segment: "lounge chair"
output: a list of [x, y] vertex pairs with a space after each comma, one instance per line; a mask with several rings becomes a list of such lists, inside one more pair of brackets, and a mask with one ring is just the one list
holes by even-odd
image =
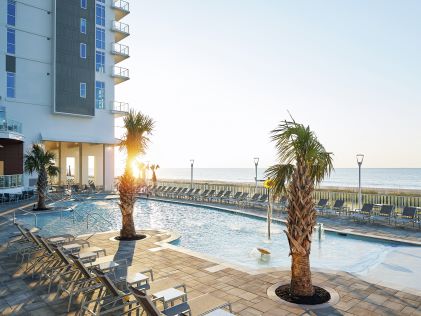
[[378, 214], [372, 216], [371, 218], [373, 221], [374, 223], [374, 220], [378, 220], [382, 221], [387, 220], [390, 225], [391, 221], [391, 218], [394, 217], [394, 212], [395, 206], [393, 205], [382, 205], [380, 210]]
[[187, 189], [189, 190], [183, 194], [178, 197], [180, 198], [186, 199], [184, 198], [186, 198], [193, 193], [194, 189], [192, 187], [191, 189]]
[[266, 194], [262, 194], [258, 199], [258, 200], [252, 203], [252, 206], [255, 207], [262, 207], [267, 206], [268, 200], [268, 195]]
[[239, 202], [240, 201], [240, 197], [241, 197], [243, 193], [241, 192], [236, 192], [233, 196], [227, 199], [224, 199], [224, 202], [227, 202], [229, 204], [234, 204]]
[[171, 197], [172, 198], [176, 197], [176, 196], [184, 189], [180, 187], [178, 188], [175, 187], [175, 191], [174, 189], [173, 191], [168, 193], [167, 196]]
[[227, 191], [219, 198], [219, 202], [221, 203], [229, 199], [230, 199], [230, 198], [232, 191], [229, 190]]
[[[75, 266], [79, 271], [80, 274], [78, 278], [74, 278], [70, 280], [62, 280], [65, 282], [59, 283], [57, 293], [59, 295], [63, 293], [68, 294], [68, 312], [70, 308], [73, 297], [103, 287], [102, 283], [98, 280], [95, 274], [87, 269], [83, 262], [74, 255], [70, 255], [71, 258]], [[149, 282], [149, 279], [153, 280], [153, 273], [151, 269], [139, 272], [137, 270], [133, 271], [134, 267], [129, 266], [122, 269], [128, 273], [121, 273], [117, 272], [117, 276], [114, 281], [116, 284], [124, 283], [126, 287], [130, 285], [134, 285], [138, 286]]]
[[257, 202], [261, 194], [259, 193], [255, 193], [250, 199], [244, 200], [244, 205], [251, 205], [256, 202]]
[[208, 201], [212, 202], [215, 201], [219, 200], [223, 195], [225, 191], [224, 190], [220, 190], [217, 194], [208, 198]]
[[208, 195], [210, 191], [209, 189], [205, 189], [200, 195], [195, 196], [195, 200], [204, 200]]
[[[157, 308], [156, 304], [159, 300], [159, 298], [152, 299], [144, 292], [133, 287], [129, 287], [131, 292], [139, 303], [141, 305], [126, 312], [129, 313], [135, 310], [137, 311], [141, 310], [146, 312], [147, 316], [159, 316], [163, 315], [167, 316], [188, 315], [193, 316], [206, 315], [212, 313], [215, 315], [222, 315], [226, 316], [233, 315], [230, 303], [209, 294], [204, 294], [190, 300], [187, 300], [187, 294], [181, 303], [175, 305], [169, 306], [165, 303], [162, 312]], [[228, 313], [225, 309], [229, 309]]]
[[417, 217], [417, 208], [415, 207], [405, 206], [401, 214], [397, 214], [395, 220], [395, 225], [400, 225], [398, 224], [404, 225], [410, 223], [414, 228], [416, 223], [421, 224], [420, 220]]
[[200, 189], [196, 189], [190, 193], [187, 193], [185, 196], [186, 199], [192, 199], [196, 196], [200, 194], [198, 193], [202, 190]]
[[177, 196], [174, 197], [177, 198], [178, 198], [178, 199], [182, 197], [189, 189], [187, 188], [182, 188], [182, 189]]
[[216, 192], [216, 190], [210, 190], [206, 196], [202, 197], [202, 201], [210, 201], [211, 198], [214, 197], [214, 196]]
[[355, 220], [361, 220], [363, 221], [368, 220], [368, 222], [370, 222], [373, 212], [374, 204], [364, 204], [362, 208], [360, 209], [355, 209], [353, 213], [352, 218]]
[[344, 200], [339, 199], [338, 201], [337, 199], [332, 207], [333, 208], [327, 208], [324, 210], [324, 214], [329, 215], [341, 215], [342, 213], [343, 212], [347, 213], [347, 208], [344, 206], [345, 202]]
[[328, 199], [320, 199], [316, 206], [315, 205], [316, 212], [322, 214], [322, 216], [325, 209], [326, 208], [328, 203]]

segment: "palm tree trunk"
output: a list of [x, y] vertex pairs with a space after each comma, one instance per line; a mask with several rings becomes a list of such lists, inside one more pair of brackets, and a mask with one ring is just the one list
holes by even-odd
[[311, 272], [310, 267], [309, 254], [302, 255], [297, 253], [292, 253], [291, 276], [291, 286], [290, 290], [293, 295], [302, 296], [312, 296], [314, 293], [314, 289], [312, 283]]
[[37, 208], [43, 210], [41, 209], [46, 209], [45, 198], [46, 200], [46, 194], [48, 182], [47, 172], [46, 172], [45, 168], [43, 168], [39, 171], [37, 183], [38, 203]]
[[298, 161], [296, 170], [293, 175], [292, 180], [288, 187], [288, 200], [289, 198], [288, 208], [287, 231], [284, 231], [287, 235], [290, 248], [290, 255], [292, 256], [291, 269], [291, 294], [299, 296], [310, 296], [314, 294], [314, 289], [312, 283], [309, 257], [311, 249], [311, 238], [315, 222], [315, 217], [314, 202], [312, 196], [314, 187], [310, 177], [307, 173], [307, 169], [304, 163]]
[[136, 232], [133, 218], [134, 206], [136, 199], [136, 190], [137, 186], [136, 183], [136, 179], [126, 170], [126, 171], [121, 178], [118, 189], [120, 194], [120, 202], [119, 204], [122, 215], [122, 227], [120, 233], [120, 237], [124, 239], [131, 239], [136, 236]]

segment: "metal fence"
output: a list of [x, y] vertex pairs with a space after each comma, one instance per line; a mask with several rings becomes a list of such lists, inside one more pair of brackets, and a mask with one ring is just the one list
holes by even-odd
[[[421, 207], [421, 195], [416, 195], [412, 196], [409, 194], [404, 195], [394, 194], [372, 193], [362, 193], [362, 203], [385, 204], [393, 205], [398, 208], [402, 208], [405, 206], [410, 206]], [[193, 188], [198, 188], [202, 190], [229, 190], [233, 192], [247, 192], [250, 196], [256, 193], [266, 193], [266, 189], [259, 183], [257, 187], [251, 183], [234, 183], [206, 181], [195, 181], [193, 184]], [[317, 201], [322, 198], [329, 199], [329, 203], [334, 203], [335, 200], [340, 199], [344, 200], [346, 205], [351, 209], [358, 207], [358, 192], [351, 192], [328, 190], [324, 189], [322, 190], [316, 190], [314, 194], [314, 199]], [[157, 185], [185, 187], [190, 187], [190, 181], [180, 180], [158, 180]]]

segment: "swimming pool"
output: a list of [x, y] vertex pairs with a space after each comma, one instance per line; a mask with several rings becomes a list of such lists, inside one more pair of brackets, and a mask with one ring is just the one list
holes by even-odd
[[[290, 264], [289, 249], [287, 240], [283, 231], [285, 225], [275, 222], [272, 227], [272, 240], [267, 242], [266, 231], [266, 222], [260, 219], [198, 206], [193, 206], [150, 200], [137, 200], [135, 207], [135, 224], [138, 229], [147, 228], [165, 229], [177, 231], [181, 234], [181, 238], [172, 244], [224, 261], [252, 269], [279, 267], [289, 268]], [[407, 253], [420, 255], [416, 264], [421, 264], [421, 248], [378, 240], [353, 236], [342, 236], [335, 233], [325, 232], [320, 241], [315, 234], [312, 242], [311, 263], [313, 268], [338, 270], [367, 276], [372, 271], [378, 271], [386, 263], [389, 256], [394, 257], [398, 254]], [[61, 233], [84, 234], [90, 232], [96, 232], [120, 229], [121, 217], [116, 199], [102, 201], [61, 202], [54, 205], [63, 208], [72, 207], [77, 211], [73, 213], [66, 211], [60, 212], [39, 213], [38, 218], [38, 225], [46, 235]], [[262, 260], [257, 247], [268, 248], [272, 254], [268, 260]], [[35, 219], [30, 216], [21, 216], [17, 219], [33, 225]], [[89, 228], [86, 227], [86, 217], [90, 213]], [[102, 215], [107, 221], [102, 219], [93, 213]]]

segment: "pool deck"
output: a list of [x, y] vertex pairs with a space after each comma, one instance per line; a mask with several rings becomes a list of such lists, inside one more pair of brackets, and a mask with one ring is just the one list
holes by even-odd
[[[313, 282], [320, 286], [334, 289], [339, 295], [339, 302], [330, 307], [311, 311], [301, 307], [295, 307], [270, 299], [267, 294], [268, 288], [277, 283], [289, 283], [290, 272], [285, 270], [255, 273], [218, 263], [171, 246], [167, 247], [165, 242], [173, 236], [170, 232], [152, 231], [145, 232], [151, 237], [145, 240], [133, 242], [110, 241], [111, 237], [116, 236], [117, 232], [99, 233], [85, 236], [92, 244], [106, 249], [108, 255], [116, 253], [116, 259], [128, 259], [132, 266], [138, 267], [139, 271], [152, 267], [156, 279], [170, 276], [187, 285], [189, 299], [207, 292], [222, 298], [232, 303], [233, 310], [236, 314], [245, 316], [260, 315], [375, 315], [421, 315], [421, 292], [403, 288], [399, 290], [386, 287], [378, 283], [368, 282], [348, 273], [340, 272], [313, 272]], [[75, 303], [70, 314], [65, 313], [67, 301], [56, 297], [54, 290], [48, 296], [45, 284], [41, 284], [39, 280], [23, 274], [23, 268], [8, 253], [3, 243], [0, 247], [0, 315], [74, 315], [79, 309]], [[318, 222], [323, 222], [327, 228], [373, 235], [389, 239], [404, 239], [421, 243], [421, 232], [410, 229], [397, 229], [376, 225], [358, 224], [338, 218], [319, 218]], [[15, 229], [11, 223], [0, 217], [0, 241], [5, 241], [10, 232]], [[264, 211], [254, 210], [241, 210], [254, 215], [264, 216]], [[239, 209], [230, 208], [231, 212]]]

